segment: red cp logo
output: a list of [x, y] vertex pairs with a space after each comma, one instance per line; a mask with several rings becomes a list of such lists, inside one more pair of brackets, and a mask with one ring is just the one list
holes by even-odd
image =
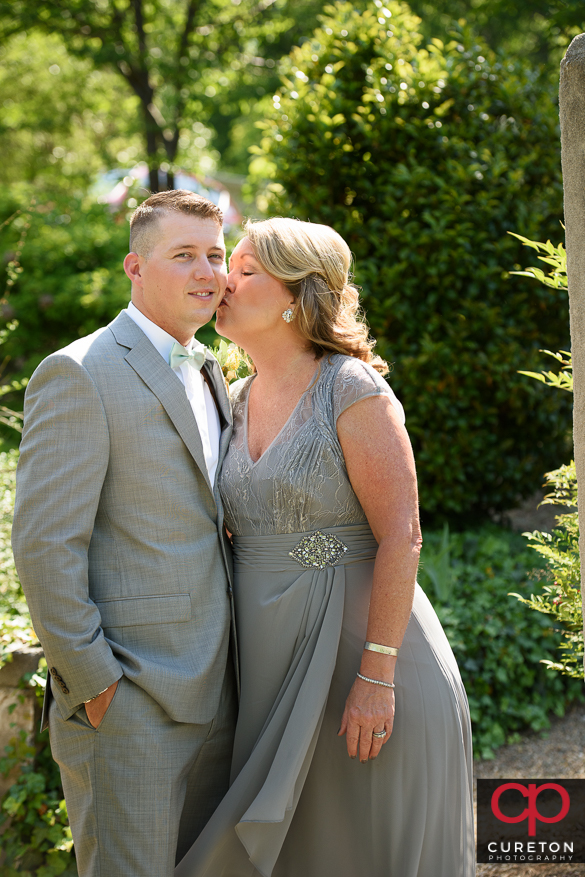
[[[532, 838], [536, 833], [536, 820], [548, 823], [554, 823], [563, 819], [568, 813], [570, 806], [570, 798], [566, 789], [556, 783], [546, 783], [537, 787], [536, 784], [531, 784], [527, 787], [518, 783], [506, 783], [497, 788], [492, 796], [491, 803], [492, 812], [499, 820], [508, 823], [518, 823], [528, 818], [528, 833]], [[504, 815], [500, 810], [499, 801], [501, 794], [508, 789], [517, 789], [528, 799], [528, 805], [521, 815], [512, 817]], [[562, 805], [559, 814], [553, 817], [547, 817], [540, 814], [537, 807], [537, 799], [540, 792], [547, 789], [554, 789], [561, 797]]]

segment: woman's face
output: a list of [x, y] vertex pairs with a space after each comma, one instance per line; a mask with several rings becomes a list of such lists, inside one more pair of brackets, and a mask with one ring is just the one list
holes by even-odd
[[284, 284], [266, 272], [255, 257], [254, 250], [248, 238], [243, 238], [234, 250], [229, 261], [229, 272], [225, 296], [219, 306], [216, 317], [216, 332], [245, 349], [266, 337], [268, 333], [272, 333], [288, 326], [282, 318], [283, 311], [294, 304], [294, 297]]

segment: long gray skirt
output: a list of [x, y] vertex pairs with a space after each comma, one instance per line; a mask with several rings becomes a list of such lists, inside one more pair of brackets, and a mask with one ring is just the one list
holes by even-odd
[[200, 837], [175, 870], [176, 877], [406, 877], [472, 877], [475, 873], [473, 818], [471, 731], [467, 701], [454, 656], [431, 604], [417, 585], [413, 611], [396, 666], [396, 716], [392, 735], [376, 759], [365, 764], [348, 758], [345, 739], [337, 736], [345, 701], [359, 668], [365, 637], [376, 544], [368, 525], [327, 528], [348, 547], [339, 565], [305, 569], [288, 554], [306, 534], [237, 537], [234, 541], [236, 597], [242, 688], [230, 789]]

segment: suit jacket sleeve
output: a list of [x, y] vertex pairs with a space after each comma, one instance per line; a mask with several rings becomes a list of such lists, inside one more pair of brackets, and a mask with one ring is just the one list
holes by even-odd
[[106, 688], [122, 675], [121, 668], [103, 634], [99, 612], [89, 595], [88, 570], [88, 551], [109, 457], [109, 438], [107, 421], [102, 401], [90, 376], [83, 366], [61, 352], [46, 359], [31, 378], [25, 398], [24, 427], [17, 476], [15, 511], [12, 538], [15, 562], [30, 610], [35, 630], [43, 646], [53, 681], [53, 692], [65, 717], [74, 713], [81, 703]]

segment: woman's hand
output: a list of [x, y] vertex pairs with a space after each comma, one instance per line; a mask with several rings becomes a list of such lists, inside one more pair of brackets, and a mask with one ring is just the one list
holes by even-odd
[[[383, 744], [387, 742], [392, 732], [395, 708], [394, 689], [366, 682], [357, 677], [347, 699], [338, 736], [346, 735], [347, 749], [350, 757], [354, 758], [359, 754], [360, 762], [365, 763], [378, 755]], [[373, 732], [379, 732], [386, 731], [386, 736], [382, 738], [373, 736]]]

